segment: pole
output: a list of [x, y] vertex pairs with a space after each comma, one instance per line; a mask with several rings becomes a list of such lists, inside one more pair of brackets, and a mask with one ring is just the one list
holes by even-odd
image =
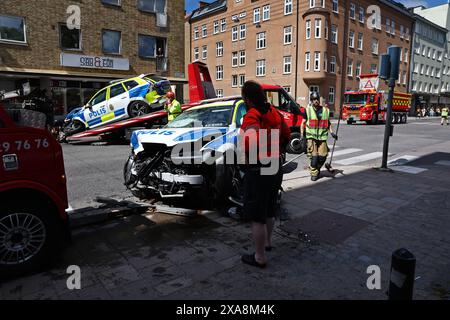
[[387, 168], [387, 164], [389, 145], [389, 141], [390, 137], [392, 134], [392, 106], [394, 93], [395, 83], [395, 79], [391, 78], [389, 80], [389, 89], [387, 105], [387, 109], [386, 122], [384, 139], [383, 150], [382, 162], [381, 169], [389, 169]]

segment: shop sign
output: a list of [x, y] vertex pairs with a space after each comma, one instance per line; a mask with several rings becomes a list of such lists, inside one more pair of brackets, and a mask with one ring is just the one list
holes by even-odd
[[60, 59], [61, 61], [61, 66], [73, 67], [82, 68], [101, 69], [108, 70], [129, 70], [129, 59], [109, 57], [95, 56], [81, 55], [75, 54], [61, 53]]

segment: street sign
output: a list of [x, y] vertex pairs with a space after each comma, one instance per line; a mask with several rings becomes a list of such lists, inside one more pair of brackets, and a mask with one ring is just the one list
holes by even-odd
[[379, 79], [377, 75], [364, 75], [360, 76], [360, 91], [373, 91], [378, 89], [379, 83]]

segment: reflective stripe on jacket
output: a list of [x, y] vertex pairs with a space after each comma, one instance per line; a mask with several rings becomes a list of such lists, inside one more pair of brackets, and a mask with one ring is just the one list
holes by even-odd
[[329, 117], [330, 113], [328, 108], [322, 106], [322, 116], [320, 120], [318, 119], [317, 114], [313, 106], [308, 106], [306, 109], [307, 116], [306, 129], [306, 139], [312, 139], [316, 140], [323, 141], [327, 140], [328, 136], [329, 124]]
[[168, 121], [173, 121], [178, 115], [182, 113], [182, 110], [181, 105], [177, 100], [173, 100], [169, 105], [166, 105], [165, 109], [168, 113]]

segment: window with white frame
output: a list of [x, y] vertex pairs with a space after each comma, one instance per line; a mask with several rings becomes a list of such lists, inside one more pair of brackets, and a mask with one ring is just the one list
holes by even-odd
[[430, 69], [428, 65], [426, 65], [425, 70], [425, 75], [428, 76], [429, 76], [429, 73]]
[[292, 65], [292, 56], [286, 56], [284, 57], [283, 58], [283, 74], [289, 74], [291, 73]]
[[412, 81], [412, 89], [413, 91], [417, 91], [417, 82], [416, 81]]
[[436, 70], [436, 78], [440, 78], [441, 76], [441, 70], [442, 69], [438, 68]]
[[226, 18], [222, 18], [224, 19], [221, 19], [221, 32], [225, 32], [226, 30]]
[[326, 73], [328, 70], [328, 57], [327, 52], [324, 52], [323, 57], [323, 69]]
[[200, 39], [199, 38], [199, 29], [198, 27], [194, 27], [194, 40]]
[[321, 21], [323, 20], [319, 19], [315, 19], [315, 38], [318, 39], [316, 38], [321, 38]]
[[406, 28], [405, 31], [405, 38], [408, 42], [410, 39], [409, 28]]
[[222, 57], [224, 52], [223, 42], [221, 40], [220, 42], [216, 42], [216, 57]]
[[430, 58], [431, 58], [431, 55], [432, 51], [430, 47], [427, 47], [427, 57]]
[[216, 89], [216, 94], [217, 98], [222, 98], [223, 96], [223, 89]]
[[407, 75], [406, 71], [403, 71], [403, 85], [406, 85], [407, 79]]
[[314, 51], [314, 71], [320, 71], [320, 56], [321, 56], [320, 52], [316, 51], [315, 53]]
[[338, 0], [332, 0], [332, 11], [336, 13], [340, 12], [337, 10], [339, 10], [338, 5]]
[[349, 33], [349, 46], [350, 48], [354, 48], [354, 40], [355, 32], [352, 30], [350, 30]]
[[424, 64], [420, 64], [420, 74], [423, 75], [424, 73]]
[[270, 19], [270, 5], [267, 5], [263, 6], [263, 21], [266, 21]]
[[356, 72], [355, 74], [358, 78], [361, 74], [362, 65], [361, 61], [357, 61], [356, 66], [356, 70], [355, 70]]
[[200, 48], [196, 47], [194, 49], [194, 61], [198, 61], [199, 59], [199, 49]]
[[414, 44], [414, 50], [415, 54], [420, 54], [420, 44], [416, 42]]
[[390, 19], [388, 18], [386, 18], [386, 31], [387, 33], [391, 33], [391, 29], [389, 28], [391, 28]]
[[218, 34], [219, 32], [219, 21], [214, 21], [213, 24], [213, 34]]
[[359, 10], [359, 22], [364, 23], [365, 19], [365, 11], [364, 7], [361, 7], [360, 5]]
[[238, 41], [238, 26], [233, 26], [232, 29], [232, 40], [233, 42]]
[[239, 65], [241, 66], [245, 66], [246, 62], [246, 52], [245, 50], [241, 50], [239, 53]]
[[202, 59], [205, 60], [207, 59], [207, 45], [203, 45], [205, 46], [202, 46]]
[[309, 71], [310, 69], [310, 52], [306, 52], [305, 55], [305, 71]]
[[292, 42], [292, 34], [293, 30], [292, 26], [287, 26], [285, 27], [284, 28], [284, 43], [285, 45], [293, 43]]
[[430, 72], [430, 76], [433, 77], [435, 76], [435, 71], [434, 67], [431, 67]]
[[401, 84], [402, 74], [400, 70], [399, 72], [397, 82], [398, 86], [399, 85]]
[[370, 73], [373, 74], [377, 73], [377, 64], [371, 64]]
[[391, 34], [394, 35], [395, 35], [395, 21], [391, 20]]
[[291, 0], [285, 0], [284, 3], [284, 15], [288, 15], [293, 13], [293, 1]]
[[241, 74], [240, 76], [239, 74], [239, 86], [242, 87], [243, 87], [243, 86], [245, 82], [245, 74]]
[[240, 40], [242, 40], [246, 38], [246, 24], [241, 24], [240, 27]]
[[331, 27], [331, 42], [337, 44], [338, 42], [338, 31], [337, 26], [333, 24]]
[[265, 76], [266, 72], [266, 60], [264, 59], [260, 60], [257, 60], [256, 63], [256, 76], [258, 77]]
[[329, 72], [334, 74], [335, 72], [336, 74], [336, 56], [331, 56], [330, 59], [329, 68]]
[[256, 8], [255, 10], [254, 8], [253, 15], [253, 23], [255, 23], [255, 24], [260, 22], [261, 21], [260, 8]]
[[358, 50], [363, 50], [363, 33], [358, 33], [358, 41], [357, 39], [358, 45], [357, 43]]
[[425, 56], [426, 54], [426, 46], [424, 45], [422, 45], [422, 56]]
[[400, 25], [400, 38], [402, 38], [403, 40], [404, 36], [404, 26], [402, 25]]
[[311, 37], [311, 20], [306, 20], [306, 27], [305, 29], [306, 39], [310, 39]]
[[372, 53], [374, 54], [378, 54], [378, 39], [374, 38], [372, 40]]
[[232, 86], [233, 88], [238, 87], [238, 75], [232, 75]]
[[139, 0], [138, 3], [138, 9], [142, 11], [156, 13], [165, 13], [166, 11], [166, 0]]
[[422, 83], [423, 82], [419, 81], [418, 88], [419, 92], [422, 92]]
[[[26, 22], [25, 18], [16, 16], [12, 16], [0, 14], [0, 41], [12, 43], [23, 44], [27, 43], [26, 28]], [[75, 29], [69, 30], [66, 25], [67, 33], [71, 32], [75, 35], [74, 40], [69, 42], [75, 44], [70, 48], [73, 49], [81, 49], [80, 40], [81, 39], [80, 34], [81, 33], [80, 29]], [[60, 25], [60, 29], [64, 25]], [[77, 32], [77, 34], [74, 33]]]
[[350, 18], [354, 20], [356, 16], [355, 13], [356, 7], [354, 3], [350, 3], [350, 7], [349, 14]]
[[419, 65], [416, 61], [414, 64], [414, 68], [413, 71], [414, 73], [418, 73], [419, 71]]
[[409, 55], [409, 51], [406, 47], [404, 50], [404, 62], [407, 63], [408, 61]]
[[329, 103], [332, 104], [334, 103], [335, 99], [335, 88], [333, 87], [329, 87], [328, 100]]
[[219, 65], [217, 66], [216, 67], [216, 80], [223, 80], [223, 65]]
[[347, 76], [352, 77], [353, 75], [353, 60], [349, 58], [347, 60]]
[[442, 61], [442, 52], [440, 51], [438, 51], [437, 55], [438, 55], [437, 59], [439, 60], [437, 61]]
[[262, 49], [266, 48], [266, 32], [262, 32], [257, 34], [257, 42], [256, 49]]
[[238, 57], [238, 52], [236, 51], [234, 52], [232, 52], [232, 67], [238, 67], [239, 58]]
[[202, 35], [203, 39], [205, 37], [207, 37], [207, 28], [206, 24], [204, 25], [202, 25]]
[[434, 49], [432, 49], [432, 59], [435, 60], [436, 58], [436, 50]]
[[325, 18], [324, 25], [325, 23], [324, 28], [324, 33], [325, 33], [324, 37], [327, 41], [328, 39], [328, 34], [329, 30], [328, 25], [328, 20], [326, 19]]

